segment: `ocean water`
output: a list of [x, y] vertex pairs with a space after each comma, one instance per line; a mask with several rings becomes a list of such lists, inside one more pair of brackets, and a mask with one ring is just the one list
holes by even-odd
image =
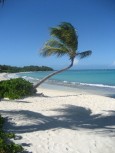
[[[89, 90], [109, 94], [115, 94], [115, 69], [110, 69], [108, 70], [72, 70], [66, 71], [57, 75], [54, 76], [47, 81], [46, 82], [46, 83], [53, 84], [57, 84], [57, 85], [73, 87], [77, 89], [77, 88], [85, 90]], [[40, 72], [36, 72], [18, 73], [17, 75], [31, 81], [32, 82], [36, 83], [37, 82], [44, 77], [53, 72], [51, 71], [44, 72], [38, 71]]]
[[[52, 80], [59, 81], [65, 83], [70, 83], [83, 84], [95, 86], [103, 86], [108, 87], [115, 88], [115, 70], [69, 70], [71, 71], [66, 71], [57, 75], [56, 75], [49, 79]], [[21, 73], [17, 74], [22, 77], [27, 77], [35, 79], [41, 79], [46, 76], [50, 74], [51, 73], [53, 72], [51, 71], [44, 72], [38, 71], [40, 72], [33, 72]]]

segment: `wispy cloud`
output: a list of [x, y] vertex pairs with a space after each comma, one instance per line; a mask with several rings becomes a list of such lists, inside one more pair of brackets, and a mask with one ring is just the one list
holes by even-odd
[[115, 66], [115, 59], [112, 64], [112, 66]]

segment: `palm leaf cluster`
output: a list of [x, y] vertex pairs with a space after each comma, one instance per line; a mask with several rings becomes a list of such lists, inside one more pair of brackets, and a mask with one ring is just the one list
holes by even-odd
[[73, 61], [76, 56], [80, 56], [78, 57], [83, 58], [90, 55], [91, 53], [91, 51], [86, 51], [79, 53], [76, 52], [78, 48], [78, 36], [75, 29], [71, 24], [66, 22], [62, 22], [59, 26], [52, 28], [50, 28], [50, 35], [54, 37], [53, 38], [47, 41], [44, 46], [41, 52], [41, 55], [46, 56], [57, 55], [59, 57], [64, 55], [68, 55], [71, 61]]
[[51, 28], [51, 35], [53, 35], [53, 36], [58, 38], [58, 40], [60, 40], [64, 45], [65, 43], [66, 47], [71, 48], [73, 50], [77, 50], [78, 43], [77, 39], [77, 35], [75, 30], [73, 26], [69, 23], [64, 22], [62, 23], [56, 28]]
[[0, 3], [4, 4], [4, 1], [6, 0], [0, 0]]
[[53, 39], [51, 39], [48, 41], [47, 41], [42, 50], [41, 54], [44, 56], [56, 55], [59, 56], [68, 55], [71, 59], [74, 56], [78, 46], [78, 37], [74, 28], [70, 23], [64, 22], [62, 23], [58, 26], [54, 28], [51, 28], [50, 31], [50, 35], [53, 36]]

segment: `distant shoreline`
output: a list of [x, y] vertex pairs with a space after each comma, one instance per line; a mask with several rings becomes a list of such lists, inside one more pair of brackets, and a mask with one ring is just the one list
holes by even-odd
[[52, 71], [54, 70], [50, 67], [46, 66], [35, 66], [33, 65], [20, 67], [7, 65], [0, 65], [0, 72], [9, 73], [14, 73], [23, 72], [36, 71]]

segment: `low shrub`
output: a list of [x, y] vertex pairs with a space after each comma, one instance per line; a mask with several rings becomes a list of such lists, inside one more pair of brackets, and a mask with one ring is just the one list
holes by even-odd
[[25, 80], [21, 78], [15, 78], [17, 79], [13, 79], [2, 81], [0, 83], [0, 98], [4, 98], [15, 99], [24, 98], [22, 97], [33, 95], [35, 92], [36, 94], [36, 89], [34, 89], [32, 83], [29, 83], [31, 82]]
[[4, 121], [3, 116], [2, 118], [0, 114], [0, 153], [19, 153], [20, 151], [20, 153], [24, 151], [23, 147], [20, 145], [14, 143], [10, 141], [11, 138], [15, 138], [15, 135], [12, 133], [6, 133], [3, 131], [3, 127]]

